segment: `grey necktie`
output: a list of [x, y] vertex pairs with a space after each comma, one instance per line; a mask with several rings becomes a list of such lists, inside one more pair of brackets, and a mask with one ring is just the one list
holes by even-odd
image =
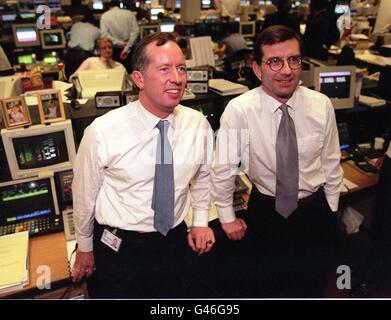
[[156, 126], [159, 130], [159, 134], [156, 153], [156, 158], [154, 182], [152, 201], [152, 208], [155, 212], [154, 217], [154, 226], [156, 230], [165, 236], [172, 227], [174, 220], [174, 203], [175, 199], [174, 182], [173, 157], [171, 147], [167, 137], [168, 126], [168, 120], [161, 121]]
[[284, 104], [279, 107], [282, 111], [282, 115], [280, 125], [278, 131], [276, 143], [276, 189], [275, 210], [286, 218], [297, 208], [298, 198], [298, 151], [295, 127], [294, 123], [288, 112], [287, 105]]

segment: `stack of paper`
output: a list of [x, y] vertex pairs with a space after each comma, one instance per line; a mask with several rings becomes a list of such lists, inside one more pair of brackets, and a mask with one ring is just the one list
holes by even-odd
[[247, 86], [229, 81], [224, 79], [210, 79], [209, 82], [209, 89], [216, 92], [217, 93], [224, 96], [229, 95], [240, 94], [248, 91], [249, 90]]
[[22, 288], [28, 284], [28, 240], [29, 242], [28, 231], [6, 235], [0, 237], [0, 294], [13, 291]]
[[373, 97], [361, 95], [359, 97], [359, 102], [362, 104], [372, 107], [384, 106], [386, 103], [387, 102], [383, 99], [378, 99]]

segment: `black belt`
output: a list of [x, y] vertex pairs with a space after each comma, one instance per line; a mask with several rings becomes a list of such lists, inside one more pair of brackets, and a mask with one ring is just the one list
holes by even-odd
[[[306, 206], [316, 200], [323, 199], [324, 197], [324, 188], [320, 187], [317, 191], [310, 195], [304, 198], [298, 200], [298, 207], [301, 207]], [[255, 195], [265, 201], [275, 203], [275, 197], [263, 194], [258, 191], [254, 185], [255, 191]]]

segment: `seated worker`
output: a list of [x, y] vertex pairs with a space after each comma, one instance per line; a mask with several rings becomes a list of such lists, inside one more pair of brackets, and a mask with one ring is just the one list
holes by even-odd
[[91, 11], [86, 11], [82, 21], [77, 22], [72, 25], [70, 32], [70, 40], [68, 44], [68, 49], [65, 55], [65, 73], [67, 78], [74, 73], [84, 60], [92, 56], [95, 48], [95, 43], [100, 37], [100, 29], [96, 27], [93, 23], [93, 16]]
[[118, 69], [116, 68], [122, 69], [126, 72], [125, 67], [120, 62], [114, 61], [112, 57], [113, 55], [113, 48], [112, 41], [107, 38], [102, 38], [97, 41], [97, 45], [98, 49], [99, 57], [91, 57], [85, 60], [76, 71], [72, 74], [71, 78], [76, 76], [79, 71], [90, 70], [113, 69]]
[[228, 24], [228, 27], [226, 33], [226, 37], [220, 42], [218, 46], [215, 50], [215, 54], [219, 55], [221, 57], [225, 56], [225, 58], [229, 60], [237, 51], [244, 49], [248, 49], [246, 42], [242, 35], [239, 34], [239, 25], [236, 21]]

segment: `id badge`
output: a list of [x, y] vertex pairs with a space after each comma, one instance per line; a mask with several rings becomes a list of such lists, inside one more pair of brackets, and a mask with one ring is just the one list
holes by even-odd
[[105, 228], [101, 238], [101, 242], [105, 244], [110, 248], [116, 252], [118, 252], [120, 248], [122, 241], [122, 239], [115, 235], [116, 228], [114, 231], [114, 233], [113, 233], [106, 229]]

